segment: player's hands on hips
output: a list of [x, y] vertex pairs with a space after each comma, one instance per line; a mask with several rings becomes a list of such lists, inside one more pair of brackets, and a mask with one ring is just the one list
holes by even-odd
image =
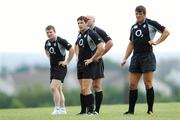
[[93, 62], [94, 61], [90, 58], [91, 59], [84, 60], [86, 66]]
[[101, 55], [94, 60], [97, 62], [99, 62], [99, 58], [100, 59], [103, 57]]
[[157, 43], [153, 40], [151, 40], [147, 42], [151, 45], [157, 45]]
[[65, 61], [60, 61], [59, 64], [60, 66], [61, 64], [64, 68], [68, 63]]
[[124, 58], [123, 60], [121, 60], [120, 65], [121, 69], [122, 67], [123, 69], [126, 62], [126, 60]]

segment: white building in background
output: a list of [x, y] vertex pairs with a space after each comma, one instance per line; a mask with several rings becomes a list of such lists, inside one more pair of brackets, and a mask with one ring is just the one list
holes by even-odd
[[6, 77], [0, 77], [0, 92], [4, 93], [5, 94], [10, 96], [14, 94], [15, 93], [15, 89], [14, 80], [13, 81], [12, 76], [8, 75], [4, 76]]
[[172, 82], [178, 85], [180, 85], [180, 71], [178, 70], [173, 70], [168, 74], [167, 79], [167, 80]]

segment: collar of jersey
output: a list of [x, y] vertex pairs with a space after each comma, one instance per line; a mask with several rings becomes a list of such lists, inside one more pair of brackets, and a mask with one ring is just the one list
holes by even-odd
[[91, 28], [88, 27], [84, 32], [80, 32], [79, 30], [79, 33], [83, 35], [84, 34]]
[[54, 37], [57, 38], [53, 41], [52, 41], [49, 39], [50, 42], [56, 42], [58, 37], [59, 36]]
[[145, 18], [142, 24], [138, 24], [140, 23], [136, 22], [137, 25], [143, 25], [146, 21], [147, 18]]

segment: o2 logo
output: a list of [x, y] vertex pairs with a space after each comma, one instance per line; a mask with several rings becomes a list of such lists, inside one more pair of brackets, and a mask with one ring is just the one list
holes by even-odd
[[84, 46], [83, 39], [80, 39], [79, 42], [79, 46], [85, 47]]
[[49, 53], [52, 54], [56, 54], [56, 53], [53, 47], [50, 47], [49, 49]]
[[140, 30], [136, 30], [135, 35], [138, 37], [143, 37], [143, 35], [142, 30], [138, 29]]

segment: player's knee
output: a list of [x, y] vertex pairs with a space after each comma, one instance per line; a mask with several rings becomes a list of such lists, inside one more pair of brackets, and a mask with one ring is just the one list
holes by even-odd
[[151, 81], [147, 81], [145, 82], [144, 82], [146, 89], [150, 89], [152, 86], [152, 82]]
[[102, 89], [100, 85], [95, 84], [94, 83], [93, 88], [95, 91], [100, 91]]
[[88, 88], [86, 88], [85, 90], [84, 88], [83, 95], [87, 95], [91, 93], [91, 90]]
[[93, 89], [96, 90], [100, 88], [100, 86], [96, 84], [93, 84]]
[[55, 91], [57, 89], [55, 87], [51, 87], [51, 91]]
[[85, 88], [81, 88], [81, 94], [85, 95]]
[[57, 86], [51, 86], [51, 91], [55, 91], [59, 89], [58, 88]]
[[137, 83], [130, 83], [129, 87], [131, 91], [132, 90], [136, 90], [137, 88]]

